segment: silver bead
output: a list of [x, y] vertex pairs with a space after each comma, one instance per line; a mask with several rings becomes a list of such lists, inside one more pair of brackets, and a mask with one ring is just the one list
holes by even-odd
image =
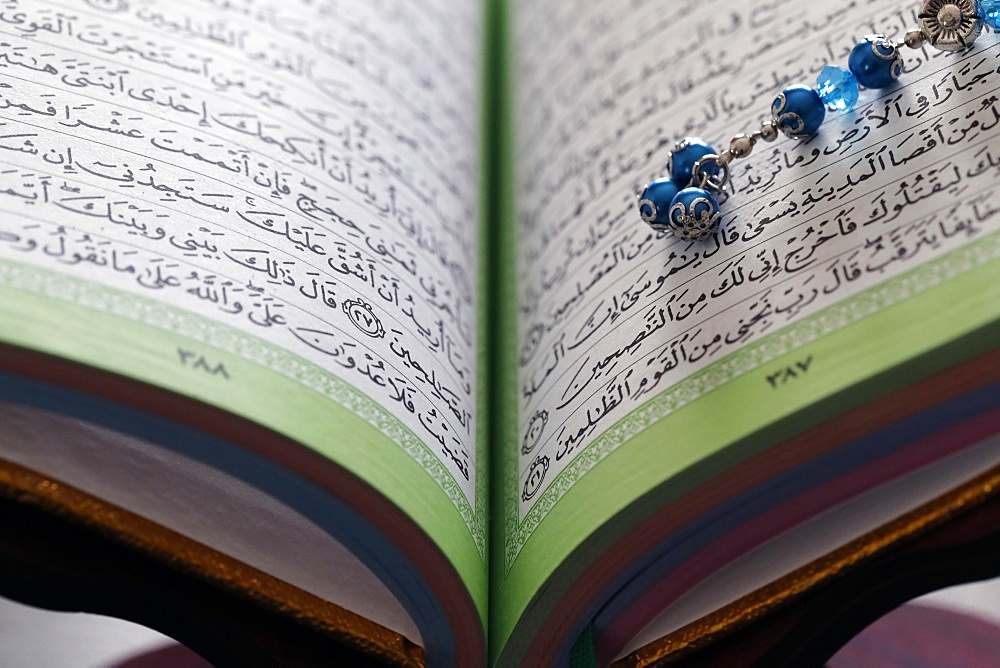
[[904, 42], [906, 46], [913, 49], [920, 49], [926, 41], [926, 35], [920, 30], [912, 30], [907, 32], [904, 38]]
[[745, 134], [737, 134], [731, 141], [729, 150], [732, 154], [734, 158], [742, 158], [747, 156], [751, 153], [756, 140], [751, 135]]
[[921, 30], [930, 44], [936, 48], [946, 51], [955, 51], [969, 47], [981, 33], [983, 24], [982, 19], [977, 15], [975, 0], [924, 0], [917, 18], [920, 22]]
[[759, 132], [761, 139], [767, 142], [774, 142], [778, 137], [778, 130], [775, 122], [770, 120], [762, 123]]

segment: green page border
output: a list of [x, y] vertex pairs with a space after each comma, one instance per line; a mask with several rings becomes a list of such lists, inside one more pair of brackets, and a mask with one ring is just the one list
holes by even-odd
[[[196, 314], [146, 298], [31, 266], [0, 260], [0, 310], [5, 316], [0, 337], [10, 343], [70, 359], [171, 390], [252, 420], [309, 447], [350, 470], [398, 505], [434, 540], [458, 571], [485, 621], [487, 588], [483, 557], [485, 549], [485, 510], [476, 512], [438, 458], [410, 429], [357, 389], [318, 366], [264, 340]], [[196, 350], [213, 364], [222, 362], [240, 385], [201, 371], [185, 372], [178, 363], [177, 347]], [[485, 508], [484, 485], [477, 485], [476, 506]]]
[[[504, 645], [531, 601], [559, 565], [592, 532], [644, 494], [710, 456], [834, 394], [996, 322], [1000, 314], [1000, 233], [995, 233], [824, 309], [712, 364], [655, 397], [619, 421], [586, 447], [543, 493], [522, 522], [517, 522], [517, 447], [505, 447], [504, 544], [503, 576], [493, 573], [494, 596], [502, 596], [502, 605], [493, 606], [491, 642]], [[765, 375], [810, 355], [815, 359], [810, 372], [783, 391], [770, 391]], [[677, 482], [675, 493], [702, 483], [716, 471], [704, 470]], [[713, 419], [713, 407], [726, 406], [726, 420]], [[663, 462], [663, 442], [671, 442], [671, 462]], [[818, 423], [829, 416], [813, 410], [808, 419]], [[507, 424], [508, 438], [516, 434], [516, 420]], [[685, 441], [670, 437], [684, 433]]]
[[[712, 364], [658, 395], [616, 423], [590, 444], [549, 485], [521, 522], [517, 521], [517, 507], [508, 504], [505, 517], [508, 540], [505, 550], [505, 568], [509, 569], [521, 548], [548, 513], [571, 487], [617, 447], [685, 405], [741, 376], [821, 338], [869, 318], [894, 305], [940, 285], [1000, 257], [1000, 235], [993, 235], [960, 249], [828, 307], [804, 319], [763, 338]], [[782, 401], [762, 404], [760, 399], [773, 399], [778, 396], [772, 392], [756, 398], [750, 417], [781, 414], [785, 410], [788, 397], [782, 395]], [[855, 345], [855, 353], [841, 361], [850, 367], [850, 379], [857, 379], [872, 375], [882, 369], [859, 358]], [[904, 358], [918, 354], [924, 350], [926, 340], [909, 342], [897, 339], [896, 345], [886, 346], [898, 351], [907, 344], [916, 344]], [[947, 290], [953, 304], [968, 296], [957, 288]], [[517, 466], [516, 450], [508, 450], [509, 465]], [[866, 333], [872, 328], [879, 332], [877, 323], [864, 324]], [[762, 427], [772, 420], [767, 420], [753, 428]], [[835, 351], [823, 351], [828, 355]]]

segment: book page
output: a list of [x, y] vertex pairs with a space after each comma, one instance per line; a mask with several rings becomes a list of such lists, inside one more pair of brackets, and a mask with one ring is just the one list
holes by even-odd
[[[397, 453], [425, 471], [455, 517], [429, 511], [417, 522], [459, 525], [482, 562], [485, 512], [476, 454], [479, 126], [481, 9], [476, 2], [273, 2], [266, 0], [55, 0], [2, 3], [0, 23], [0, 284], [32, 314], [41, 314], [47, 303], [84, 307], [86, 323], [61, 317], [62, 334], [5, 318], [0, 336], [44, 344], [57, 355], [83, 335], [108, 336], [108, 346], [83, 361], [112, 367], [119, 352], [133, 360], [136, 374], [157, 384], [208, 395], [207, 399], [299, 439], [299, 430], [320, 430], [307, 414], [270, 415], [283, 400], [268, 378], [289, 380], [358, 416], [383, 436], [386, 445], [370, 451], [359, 444], [304, 441], [357, 471], [395, 469]], [[101, 324], [125, 321], [159, 332], [128, 347], [113, 342], [141, 330]], [[393, 498], [433, 496], [420, 487], [399, 491], [394, 483], [382, 492]]]
[[[876, 365], [841, 345], [821, 359], [806, 348], [841, 330], [861, 341], [892, 341], [894, 322], [878, 324], [874, 316], [990, 265], [1000, 251], [996, 233], [1000, 122], [997, 68], [1000, 39], [986, 31], [974, 49], [955, 54], [904, 48], [905, 70], [898, 83], [884, 90], [865, 90], [853, 112], [830, 112], [818, 135], [807, 141], [759, 142], [750, 158], [733, 163], [733, 194], [722, 205], [721, 231], [704, 241], [688, 242], [654, 231], [639, 218], [635, 198], [647, 181], [664, 175], [669, 149], [684, 136], [701, 136], [721, 152], [736, 133], [755, 131], [769, 117], [772, 99], [788, 83], [815, 85], [816, 75], [828, 62], [846, 67], [849, 51], [863, 36], [881, 31], [898, 40], [916, 24], [915, 6], [877, 0], [832, 7], [817, 3], [715, 1], [695, 3], [614, 2], [516, 3], [512, 11], [517, 237], [517, 372], [509, 396], [517, 411], [506, 450], [503, 564], [518, 614], [552, 569], [595, 528], [648, 489], [727, 444], [695, 436], [713, 421], [731, 442], [840, 384], [848, 385], [950, 336], [973, 329], [996, 314], [958, 308], [960, 323], [945, 324], [943, 310], [927, 303], [926, 339], [908, 323]], [[630, 449], [633, 438], [714, 392], [757, 374], [738, 401], [720, 405], [721, 395], [686, 416], [673, 431], [661, 428], [659, 448]], [[955, 290], [951, 305], [978, 297]], [[811, 374], [807, 387], [793, 379]]]
[[660, 638], [796, 570], [873, 531], [955, 489], [989, 470], [1000, 461], [1000, 437], [994, 436], [969, 448], [874, 488], [787, 531], [746, 554], [698, 585], [663, 612], [628, 645], [624, 655]]

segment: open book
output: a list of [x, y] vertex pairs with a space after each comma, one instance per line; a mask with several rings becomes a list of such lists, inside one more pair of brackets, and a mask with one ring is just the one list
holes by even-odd
[[897, 38], [915, 24], [915, 8], [881, 0], [826, 7], [822, 3], [726, 2], [328, 2], [247, 0], [21, 0], [5, 3], [0, 17], [0, 458], [75, 487], [386, 627], [422, 647], [429, 663], [541, 665], [565, 660], [582, 635], [602, 664], [705, 614], [1000, 462], [1000, 109], [999, 38], [987, 32], [970, 51], [905, 50], [906, 70], [895, 88], [864, 91], [857, 110], [833, 115], [809, 142], [779, 141], [736, 163], [719, 233], [690, 244], [652, 230], [639, 219], [634, 194], [657, 175], [677, 138], [696, 135], [724, 148], [733, 134], [757, 128], [785, 83], [811, 83], [826, 62], [843, 64], [856, 41], [875, 31]]

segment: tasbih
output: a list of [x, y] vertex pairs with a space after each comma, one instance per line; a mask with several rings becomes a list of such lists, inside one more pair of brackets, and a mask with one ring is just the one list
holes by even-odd
[[813, 136], [824, 122], [826, 110], [843, 111], [851, 109], [859, 100], [859, 85], [869, 89], [889, 87], [904, 71], [901, 47], [917, 49], [927, 44], [944, 51], [957, 51], [969, 48], [982, 32], [984, 23], [995, 31], [1000, 29], [1000, 0], [924, 0], [917, 18], [921, 27], [906, 32], [902, 41], [897, 42], [882, 34], [869, 35], [853, 47], [848, 59], [848, 70], [834, 65], [825, 66], [818, 76], [816, 88], [800, 84], [790, 85], [780, 92], [771, 104], [771, 118], [752, 133], [741, 133], [733, 137], [728, 148], [720, 153], [702, 139], [689, 137], [678, 142], [668, 157], [665, 176], [649, 183], [638, 197], [640, 217], [657, 230], [668, 230], [684, 240], [699, 240], [714, 233], [721, 218], [719, 197], [725, 193], [729, 180], [731, 162], [749, 156], [758, 141], [774, 142], [780, 132], [791, 138], [804, 139]]

